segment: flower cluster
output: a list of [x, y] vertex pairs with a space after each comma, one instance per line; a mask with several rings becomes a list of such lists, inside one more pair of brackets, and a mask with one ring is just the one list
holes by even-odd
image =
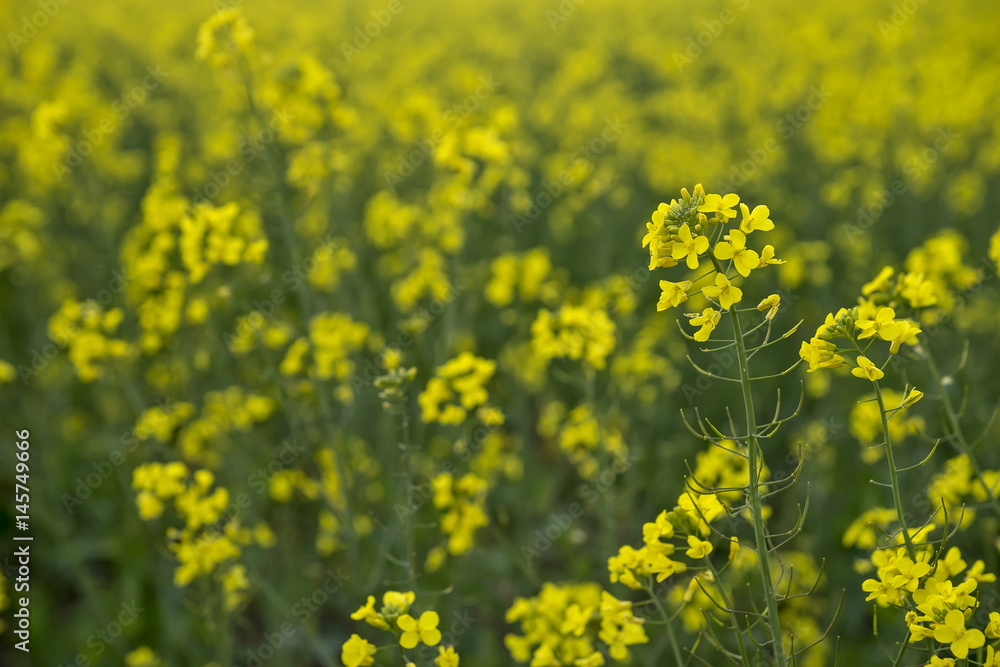
[[[720, 322], [721, 312], [730, 310], [743, 299], [743, 291], [733, 282], [737, 275], [745, 279], [752, 271], [784, 261], [775, 258], [774, 246], [766, 243], [759, 252], [747, 246], [749, 235], [756, 231], [769, 231], [775, 229], [767, 206], [759, 205], [752, 210], [735, 194], [707, 194], [699, 183], [692, 192], [682, 188], [680, 200], [674, 199], [669, 204], [661, 203], [646, 226], [647, 232], [643, 239], [643, 247], [649, 246], [650, 258], [649, 269], [677, 266], [681, 260], [692, 271], [699, 269], [702, 255], [707, 255], [715, 269], [701, 275], [675, 282], [660, 280], [661, 296], [656, 310], [663, 311], [686, 302], [694, 293], [699, 293], [721, 308], [707, 307], [698, 313], [688, 314], [692, 326], [699, 327], [692, 337], [699, 342], [706, 342]], [[773, 318], [781, 298], [772, 294], [760, 303], [759, 310], [769, 310], [768, 319]], [[742, 218], [734, 228], [727, 229], [727, 225], [736, 218], [738, 204]], [[691, 292], [704, 278], [711, 278], [710, 284], [704, 286], [697, 292]]]
[[577, 667], [599, 667], [605, 664], [604, 654], [598, 648], [603, 645], [610, 656], [618, 662], [628, 662], [631, 656], [629, 646], [648, 642], [643, 619], [634, 615], [631, 602], [619, 600], [595, 583], [563, 584], [545, 583], [537, 596], [530, 598], [517, 598], [506, 614], [507, 623], [520, 623], [522, 634], [508, 634], [504, 639], [504, 643], [516, 661], [536, 665], [573, 665]]
[[[979, 605], [975, 592], [980, 583], [997, 581], [995, 575], [985, 572], [983, 561], [976, 561], [970, 569], [956, 546], [934, 559], [931, 549], [921, 548], [915, 561], [907, 555], [905, 547], [894, 550], [878, 550], [871, 555], [877, 578], [864, 580], [863, 588], [879, 606], [905, 608], [910, 643], [928, 640], [948, 647], [954, 657], [963, 660], [967, 658], [971, 649], [978, 649], [984, 645], [987, 638], [1000, 640], [1000, 614], [993, 612], [985, 632], [966, 626], [972, 614]], [[965, 577], [956, 583], [952, 579], [963, 573]]]
[[211, 470], [199, 469], [191, 473], [185, 464], [176, 461], [167, 464], [153, 463], [141, 465], [133, 471], [132, 487], [137, 492], [136, 503], [141, 517], [148, 522], [160, 518], [166, 509], [165, 502], [171, 500], [182, 523], [182, 528], [171, 527], [167, 531], [169, 546], [178, 562], [174, 578], [175, 584], [183, 588], [199, 577], [215, 574], [224, 593], [227, 609], [234, 609], [243, 603], [249, 584], [244, 566], [236, 561], [242, 553], [242, 547], [254, 542], [263, 547], [273, 545], [273, 534], [267, 524], [259, 524], [253, 531], [242, 527], [236, 519], [230, 520], [226, 513], [231, 509], [228, 489], [213, 486], [215, 478]]
[[[415, 594], [411, 591], [403, 592], [390, 590], [384, 593], [380, 610], [375, 610], [376, 598], [369, 595], [366, 603], [350, 616], [357, 621], [363, 620], [369, 625], [391, 633], [395, 636], [401, 649], [411, 650], [423, 645], [430, 647], [437, 646], [441, 641], [442, 635], [438, 627], [440, 621], [438, 613], [430, 609], [417, 616], [411, 615], [411, 608], [415, 601]], [[343, 645], [341, 659], [346, 667], [360, 667], [374, 664], [374, 657], [379, 649], [354, 633]], [[438, 667], [458, 667], [460, 659], [453, 647], [441, 646], [434, 663]]]
[[546, 309], [541, 309], [531, 327], [532, 347], [536, 355], [545, 363], [552, 359], [567, 358], [574, 360], [582, 360], [591, 368], [598, 370], [605, 369], [606, 359], [615, 347], [615, 325], [604, 309], [593, 309], [586, 306], [564, 305], [554, 313]]
[[427, 386], [418, 398], [424, 422], [438, 422], [444, 424], [460, 424], [466, 419], [468, 412], [486, 403], [488, 399], [486, 384], [494, 374], [496, 367], [495, 362], [476, 356], [469, 352], [465, 352], [438, 368], [434, 377], [428, 381]]

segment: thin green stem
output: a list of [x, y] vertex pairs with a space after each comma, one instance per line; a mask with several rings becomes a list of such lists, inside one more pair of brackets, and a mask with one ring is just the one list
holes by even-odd
[[664, 623], [677, 666], [680, 667], [685, 664], [683, 660], [679, 645], [672, 624], [671, 620], [664, 607], [658, 599], [651, 582], [646, 589], [660, 613]]
[[710, 559], [706, 559], [709, 568], [717, 582], [722, 599], [727, 609], [732, 622], [732, 627], [735, 634], [741, 658], [744, 666], [749, 667], [750, 663], [750, 659], [746, 652], [738, 619], [731, 600], [725, 587], [722, 582], [718, 571]]
[[405, 523], [408, 579], [411, 591], [416, 591], [416, 550], [414, 516], [416, 506], [415, 499], [416, 488], [413, 482], [412, 455], [413, 451], [407, 407], [401, 394], [398, 405], [400, 411], [403, 442], [403, 457], [406, 492], [406, 499], [407, 507]]
[[757, 435], [758, 430], [755, 418], [752, 391], [745, 344], [738, 313], [730, 312], [736, 342], [741, 384], [747, 424], [749, 476], [748, 487], [748, 501], [753, 527], [762, 585], [766, 601], [768, 621], [771, 632], [775, 663], [778, 667], [784, 667], [785, 663], [782, 632], [777, 607], [777, 601], [770, 570], [769, 551], [766, 539], [759, 484], [761, 467], [759, 445]]
[[[295, 236], [287, 186], [272, 143], [265, 144], [264, 158], [276, 182], [277, 198], [282, 234], [291, 267], [302, 266], [303, 260]], [[326, 438], [331, 444], [335, 468], [343, 488], [344, 510], [348, 517], [354, 517], [348, 474], [338, 447], [334, 446], [337, 434], [332, 412], [327, 395], [328, 387], [323, 378], [316, 378], [319, 389], [316, 393]], [[239, 66], [246, 93], [248, 108], [252, 117], [262, 126], [267, 124], [255, 101], [253, 76], [248, 62], [242, 55], [239, 59]], [[352, 567], [360, 563], [359, 544], [352, 520], [341, 523], [345, 531]], [[311, 322], [316, 312], [309, 290], [305, 286], [296, 292], [301, 312], [306, 322]]]
[[916, 561], [915, 549], [909, 531], [902, 507], [900, 488], [897, 469], [895, 465], [892, 445], [887, 416], [882, 393], [878, 381], [873, 381], [877, 400], [879, 407], [885, 444], [885, 448], [889, 469], [894, 503], [897, 517], [907, 550], [908, 555], [912, 560]]
[[[888, 421], [888, 416], [886, 411], [882, 392], [878, 380], [872, 380], [880, 413], [885, 448], [889, 469], [894, 505], [898, 521], [904, 540], [908, 555], [912, 560], [916, 561], [915, 549], [903, 511], [898, 476], [898, 470], [895, 464], [894, 455]], [[864, 351], [858, 346], [857, 341], [849, 337], [858, 355], [863, 355]]]
[[935, 362], [930, 352], [926, 342], [922, 345], [926, 351], [924, 355], [929, 369], [941, 395], [947, 421], [952, 437], [948, 439], [967, 457], [977, 479], [984, 489], [995, 512], [1000, 518], [1000, 503], [992, 489], [986, 482], [980, 465], [973, 453], [972, 448], [969, 444], [960, 425], [957, 413], [954, 407]]

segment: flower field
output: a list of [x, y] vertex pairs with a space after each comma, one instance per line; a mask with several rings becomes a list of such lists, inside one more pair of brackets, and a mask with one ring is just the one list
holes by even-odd
[[1000, 666], [1000, 214], [1000, 5], [969, 0], [821, 1], [389, 0], [281, 3], [265, 0], [13, 0], [0, 7], [5, 42], [0, 59], [0, 495], [0, 665], [158, 667], [752, 665]]

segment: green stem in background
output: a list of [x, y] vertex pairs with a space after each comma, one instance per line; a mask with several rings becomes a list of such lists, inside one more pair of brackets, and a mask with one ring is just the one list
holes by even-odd
[[[312, 650], [313, 655], [317, 661], [325, 667], [336, 667], [341, 663], [334, 658], [326, 644], [311, 625], [305, 625], [310, 620], [308, 616], [304, 621], [295, 621], [296, 625], [301, 629]], [[265, 578], [261, 577], [255, 582], [260, 592], [274, 604], [285, 617], [292, 617], [292, 605]]]
[[[273, 143], [267, 143], [264, 151], [265, 159], [275, 180], [278, 193], [279, 217], [281, 222], [283, 238], [292, 267], [302, 266], [303, 262], [294, 232], [287, 188], [282, 172], [278, 167], [278, 161], [273, 152]], [[315, 378], [320, 390], [316, 392], [325, 434], [333, 452], [336, 471], [342, 485], [346, 517], [354, 517], [347, 472], [339, 447], [334, 446], [337, 433], [327, 395], [328, 389], [326, 382], [320, 378]], [[266, 122], [255, 102], [252, 72], [245, 58], [241, 56], [239, 60], [240, 70], [246, 93], [249, 111], [260, 126], [265, 126]], [[352, 567], [360, 563], [359, 545], [353, 522], [349, 520], [341, 523], [346, 535]], [[296, 290], [301, 312], [306, 322], [312, 321], [316, 311], [309, 291], [304, 285], [301, 289]]]
[[720, 574], [709, 558], [705, 558], [706, 562], [717, 584], [728, 614], [732, 623], [732, 628], [736, 637], [740, 655], [744, 666], [749, 667], [751, 664], [749, 657], [746, 652], [737, 615], [729, 595], [721, 580]]
[[777, 597], [774, 589], [769, 560], [769, 551], [766, 539], [759, 484], [762, 453], [759, 448], [750, 377], [745, 343], [738, 313], [731, 311], [731, 315], [737, 352], [741, 384], [747, 424], [747, 450], [749, 471], [748, 498], [760, 571], [761, 581], [766, 601], [768, 621], [770, 627], [776, 667], [784, 667], [785, 663], [782, 632], [777, 607]]
[[402, 394], [398, 402], [401, 419], [401, 427], [403, 439], [403, 459], [405, 480], [406, 514], [405, 523], [408, 579], [411, 592], [416, 590], [416, 549], [414, 519], [414, 514], [416, 510], [416, 488], [413, 482], [413, 471], [412, 458], [413, 450], [408, 413]]
[[680, 649], [672, 624], [672, 622], [664, 607], [659, 600], [654, 590], [654, 588], [651, 581], [646, 589], [662, 617], [677, 666], [680, 667], [685, 664], [682, 657]]
[[962, 429], [956, 411], [945, 386], [941, 375], [925, 341], [922, 346], [925, 350], [924, 355], [926, 362], [941, 395], [947, 422], [952, 435], [947, 439], [967, 457], [978, 481], [982, 485], [995, 512], [1000, 518], [1000, 504], [993, 490], [985, 481], [982, 470]]
[[231, 664], [232, 646], [232, 634], [231, 636], [228, 614], [226, 607], [225, 594], [219, 595], [220, 617], [218, 623], [219, 665], [226, 665]]

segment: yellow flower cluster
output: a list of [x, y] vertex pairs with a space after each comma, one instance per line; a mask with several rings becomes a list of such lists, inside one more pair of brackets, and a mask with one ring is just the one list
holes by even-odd
[[523, 253], [505, 253], [493, 260], [490, 265], [491, 276], [484, 289], [485, 298], [496, 307], [505, 308], [511, 305], [516, 298], [526, 304], [539, 300], [547, 304], [557, 299], [561, 290], [561, 281], [554, 273], [549, 251], [542, 246]]
[[537, 596], [530, 598], [517, 598], [506, 614], [507, 623], [520, 623], [522, 634], [507, 634], [503, 641], [515, 660], [537, 666], [549, 666], [572, 665], [576, 667], [599, 667], [605, 664], [601, 644], [615, 661], [624, 663], [630, 660], [631, 654], [628, 647], [648, 642], [643, 619], [634, 615], [631, 602], [619, 600], [604, 590], [596, 583], [564, 584], [560, 585], [546, 582]]
[[220, 466], [225, 448], [225, 436], [237, 432], [249, 432], [254, 425], [268, 419], [277, 408], [277, 402], [266, 396], [246, 392], [241, 386], [232, 386], [222, 391], [210, 391], [205, 394], [203, 406], [198, 417], [185, 425], [178, 434], [178, 444], [183, 458], [191, 463], [200, 462], [214, 468]]
[[[449, 473], [441, 473], [432, 479], [433, 495], [433, 504], [437, 509], [446, 510], [440, 521], [441, 532], [448, 536], [446, 552], [454, 556], [465, 554], [472, 548], [474, 534], [477, 529], [488, 524], [488, 518], [485, 512], [485, 501], [489, 486], [487, 482], [476, 474], [468, 473], [457, 479]], [[431, 570], [441, 563], [436, 550], [432, 550], [428, 558]]]
[[936, 510], [933, 520], [943, 522], [948, 520], [953, 523], [960, 519], [959, 525], [964, 529], [972, 526], [977, 515], [976, 505], [987, 501], [991, 492], [994, 497], [1000, 492], [1000, 470], [982, 470], [982, 482], [978, 477], [974, 467], [968, 455], [962, 454], [945, 461], [941, 469], [933, 474], [927, 486], [927, 495], [932, 505]]
[[[910, 319], [896, 319], [895, 309], [888, 307], [879, 307], [870, 300], [862, 299], [858, 306], [849, 310], [842, 308], [835, 314], [830, 313], [809, 342], [801, 342], [800, 357], [809, 364], [808, 372], [844, 366], [849, 361], [840, 353], [849, 352], [854, 354], [855, 366], [850, 370], [854, 376], [874, 382], [884, 376], [883, 368], [887, 365], [891, 356], [897, 354], [902, 345], [916, 345], [921, 328]], [[874, 342], [879, 340], [890, 343], [888, 356], [882, 367], [876, 366], [865, 354]], [[851, 344], [851, 348], [840, 348], [834, 343], [835, 339], [846, 339]], [[858, 343], [868, 338], [872, 339], [863, 350]]]
[[[966, 624], [979, 603], [973, 594], [980, 583], [996, 581], [996, 575], [984, 572], [984, 562], [976, 561], [970, 569], [957, 547], [952, 547], [944, 554], [933, 560], [931, 548], [921, 548], [915, 561], [906, 555], [906, 548], [895, 550], [876, 550], [872, 556], [872, 564], [876, 568], [877, 578], [864, 580], [863, 590], [869, 593], [868, 599], [883, 607], [900, 607], [907, 610], [906, 617], [910, 642], [929, 640], [948, 647], [955, 658], [966, 660], [970, 650], [982, 647], [987, 637], [994, 639], [1000, 638], [1000, 614], [992, 613], [986, 632], [973, 628], [967, 628]], [[957, 584], [951, 580], [964, 572], [966, 577]]]
[[197, 37], [197, 49], [195, 55], [198, 60], [206, 60], [214, 67], [220, 68], [235, 64], [240, 58], [244, 58], [251, 52], [253, 45], [254, 33], [238, 9], [224, 8], [217, 11], [211, 18], [201, 25]]
[[260, 264], [264, 261], [269, 242], [263, 237], [259, 216], [251, 209], [241, 212], [240, 205], [234, 201], [219, 207], [214, 207], [208, 204], [197, 204], [191, 215], [185, 214], [180, 220], [178, 246], [180, 256], [192, 285], [200, 283], [215, 264], [233, 266], [241, 263]]
[[49, 318], [48, 329], [50, 338], [61, 346], [68, 349], [68, 356], [80, 380], [86, 383], [96, 380], [104, 373], [104, 363], [114, 359], [126, 358], [132, 355], [133, 348], [127, 341], [110, 337], [117, 329], [125, 315], [119, 307], [105, 311], [96, 301], [90, 300], [82, 302], [67, 298], [61, 305], [59, 310]]
[[[748, 247], [748, 236], [755, 231], [770, 231], [775, 229], [767, 206], [759, 205], [752, 210], [734, 193], [722, 195], [705, 192], [701, 184], [697, 184], [692, 192], [682, 188], [680, 200], [672, 199], [670, 204], [661, 203], [646, 226], [647, 232], [642, 241], [643, 247], [649, 247], [650, 257], [649, 269], [676, 267], [681, 260], [692, 272], [700, 267], [700, 256], [707, 254], [714, 268], [706, 273], [676, 282], [660, 280], [661, 296], [657, 306], [658, 312], [676, 307], [688, 300], [697, 284], [705, 278], [712, 277], [711, 284], [703, 286], [698, 292], [723, 310], [707, 307], [699, 313], [689, 313], [690, 324], [698, 328], [692, 338], [699, 342], [706, 342], [721, 320], [722, 311], [728, 311], [743, 299], [743, 291], [733, 283], [737, 274], [745, 279], [752, 271], [784, 261], [775, 258], [774, 246], [767, 244], [758, 252]], [[737, 204], [742, 217], [736, 226], [727, 231], [727, 223], [735, 221]], [[778, 304], [768, 302], [768, 309]]]
[[141, 413], [136, 422], [134, 430], [137, 438], [144, 441], [154, 436], [158, 441], [166, 443], [170, 441], [176, 429], [182, 425], [194, 414], [196, 410], [193, 404], [185, 402], [178, 402], [150, 408]]
[[[200, 577], [215, 573], [224, 593], [227, 609], [233, 610], [242, 603], [249, 585], [244, 565], [234, 562], [241, 554], [241, 548], [255, 539], [262, 546], [273, 544], [273, 535], [263, 523], [253, 532], [240, 526], [237, 520], [228, 520], [226, 513], [230, 505], [228, 489], [213, 486], [215, 478], [212, 472], [201, 468], [191, 473], [186, 465], [178, 461], [165, 464], [153, 463], [140, 465], [133, 472], [132, 488], [137, 492], [136, 502], [141, 518], [148, 521], [158, 519], [166, 509], [165, 501], [173, 500], [173, 505], [183, 524], [182, 528], [169, 528], [167, 534], [170, 548], [178, 562], [174, 579], [176, 586], [183, 587]], [[215, 526], [220, 522], [224, 522], [221, 528]]]
[[539, 434], [546, 438], [557, 442], [560, 449], [576, 467], [582, 478], [591, 479], [611, 460], [625, 461], [628, 456], [628, 448], [620, 429], [602, 425], [592, 403], [582, 403], [569, 411], [563, 402], [555, 401], [546, 405], [539, 418], [538, 427]]
[[[418, 645], [435, 646], [441, 642], [442, 635], [438, 627], [440, 620], [436, 611], [428, 610], [415, 617], [410, 614], [416, 595], [411, 591], [403, 592], [390, 590], [384, 593], [380, 610], [375, 610], [375, 596], [368, 596], [366, 604], [350, 615], [356, 621], [363, 620], [369, 625], [392, 633], [397, 639], [401, 654], [405, 656], [404, 650], [414, 650]], [[373, 664], [375, 655], [380, 649], [354, 633], [343, 646], [341, 659], [346, 667], [359, 667]], [[435, 661], [436, 667], [458, 667], [460, 659], [453, 647], [442, 647]]]
[[595, 370], [605, 369], [607, 357], [613, 352], [616, 343], [615, 334], [616, 328], [614, 323], [603, 308], [593, 309], [583, 306], [564, 305], [554, 313], [546, 309], [541, 309], [531, 327], [532, 340], [531, 345], [537, 357], [545, 363], [553, 359], [566, 358], [574, 360], [583, 360], [586, 365]]
[[[354, 362], [350, 357], [362, 347], [368, 339], [370, 332], [368, 325], [353, 320], [349, 314], [334, 312], [325, 312], [315, 316], [310, 323], [310, 339], [316, 376], [323, 379], [346, 380], [354, 371]], [[294, 355], [301, 360], [302, 348], [295, 342], [282, 363], [284, 373], [291, 374], [299, 372], [301, 362], [296, 365]]]
[[418, 402], [422, 411], [422, 421], [427, 422], [438, 422], [444, 424], [460, 424], [466, 419], [468, 412], [486, 403], [488, 399], [486, 385], [492, 377], [496, 368], [496, 362], [478, 357], [470, 352], [464, 352], [457, 357], [448, 361], [437, 369], [434, 377], [429, 380], [423, 392], [418, 395]]

